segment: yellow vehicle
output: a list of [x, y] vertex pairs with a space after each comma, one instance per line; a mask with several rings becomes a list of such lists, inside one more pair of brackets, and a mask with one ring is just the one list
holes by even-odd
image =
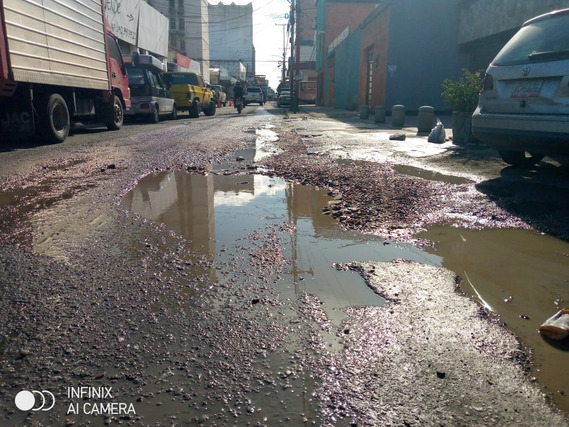
[[206, 116], [211, 116], [215, 115], [216, 109], [216, 104], [213, 100], [214, 96], [212, 91], [204, 82], [201, 76], [194, 72], [167, 72], [165, 75], [168, 81], [175, 100], [178, 111], [188, 111], [190, 118], [198, 118], [202, 110]]

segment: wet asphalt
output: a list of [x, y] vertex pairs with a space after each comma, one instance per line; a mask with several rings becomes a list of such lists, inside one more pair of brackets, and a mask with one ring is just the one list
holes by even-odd
[[[3, 425], [100, 425], [118, 423], [140, 425], [567, 425], [566, 416], [555, 408], [542, 385], [531, 378], [529, 354], [493, 314], [460, 291], [456, 274], [444, 268], [400, 259], [384, 262], [343, 262], [333, 268], [355, 272], [387, 302], [383, 306], [345, 308], [343, 324], [332, 323], [319, 297], [300, 290], [284, 298], [280, 288], [296, 286], [285, 273], [293, 265], [287, 249], [294, 230], [287, 222], [264, 226], [216, 250], [224, 257], [198, 251], [188, 238], [123, 206], [124, 197], [148, 174], [171, 170], [208, 176], [215, 167], [220, 175], [261, 173], [325, 190], [331, 199], [341, 194], [341, 207], [330, 213], [345, 228], [378, 234], [391, 244], [420, 243], [415, 233], [445, 218], [454, 218], [459, 225], [474, 228], [482, 224], [529, 229], [533, 225], [463, 183], [458, 186], [395, 173], [385, 162], [358, 163], [359, 157], [338, 168], [337, 158], [325, 152], [324, 136], [304, 128], [320, 117], [266, 114], [252, 106], [246, 115], [220, 114], [213, 118], [185, 119], [153, 125], [129, 125], [117, 133], [82, 129], [61, 145], [2, 145], [0, 197], [0, 284], [0, 358], [0, 416]], [[235, 152], [254, 146], [258, 129], [274, 126], [280, 150], [258, 164], [245, 164]], [[18, 410], [13, 400], [20, 390], [52, 391], [56, 404], [49, 410]], [[88, 390], [111, 390], [105, 398], [72, 395], [81, 386]], [[562, 234], [557, 217], [538, 223]], [[337, 141], [328, 145], [346, 151]], [[330, 126], [345, 126], [339, 120]]]

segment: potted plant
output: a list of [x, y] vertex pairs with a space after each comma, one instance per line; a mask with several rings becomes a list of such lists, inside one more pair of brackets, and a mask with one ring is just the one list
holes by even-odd
[[443, 90], [441, 94], [443, 98], [452, 109], [453, 119], [453, 124], [452, 128], [453, 134], [453, 141], [458, 144], [472, 142], [476, 141], [471, 132], [471, 117], [478, 104], [478, 97], [483, 85], [483, 72], [472, 72], [464, 68], [462, 77], [457, 80], [445, 79], [442, 84]]

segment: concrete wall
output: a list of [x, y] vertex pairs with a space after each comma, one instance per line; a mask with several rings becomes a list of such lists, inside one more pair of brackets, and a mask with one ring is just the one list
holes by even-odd
[[569, 2], [564, 0], [471, 0], [462, 2], [460, 10], [460, 21], [458, 37], [458, 42], [462, 51], [468, 55], [467, 67], [472, 71], [485, 70], [489, 64], [503, 46], [525, 21], [535, 16], [554, 10], [569, 7]]
[[550, 11], [569, 7], [569, 2], [566, 0], [470, 0], [468, 1], [463, 1], [461, 5], [459, 34], [458, 41], [461, 44], [471, 42], [504, 32], [517, 29], [527, 20], [533, 17]]
[[357, 28], [350, 36], [335, 49], [335, 75], [334, 84], [335, 88], [333, 102], [333, 106], [340, 109], [355, 110], [359, 107], [358, 93], [361, 82], [359, 77], [360, 71], [359, 65], [361, 61], [360, 57], [361, 35], [361, 29]]
[[414, 0], [391, 0], [391, 12], [389, 42], [389, 51], [387, 61], [386, 97], [385, 104], [388, 109], [395, 104], [404, 104], [408, 111], [416, 111], [421, 105], [431, 105], [438, 111], [449, 109], [440, 96], [442, 90], [441, 83], [446, 78], [458, 78], [461, 74], [461, 69], [466, 65], [466, 56], [461, 54], [456, 42], [459, 29], [459, 9], [455, 0], [431, 0], [427, 2], [418, 2]]
[[318, 15], [317, 18], [317, 30], [320, 37], [318, 41], [318, 47], [322, 49], [317, 59], [317, 66], [324, 70], [326, 74], [324, 84], [320, 84], [317, 102], [319, 105], [332, 106], [332, 102], [335, 97], [334, 93], [335, 89], [333, 84], [335, 72], [334, 68], [337, 61], [330, 64], [329, 59], [333, 52], [329, 52], [329, 47], [347, 27], [350, 32], [354, 31], [373, 10], [376, 5], [369, 0], [318, 0], [316, 3]]
[[391, 9], [388, 4], [386, 8], [382, 5], [374, 11], [362, 25], [361, 59], [360, 78], [361, 84], [359, 90], [359, 104], [363, 106], [366, 102], [367, 76], [367, 65], [368, 52], [372, 52], [373, 60], [372, 96], [369, 105], [373, 108], [377, 105], [385, 105], [387, 86], [387, 61], [389, 49], [389, 40]]

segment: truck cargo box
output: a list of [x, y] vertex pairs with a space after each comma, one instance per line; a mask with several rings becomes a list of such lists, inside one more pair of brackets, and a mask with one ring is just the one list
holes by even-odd
[[105, 49], [105, 33], [102, 0], [96, 0], [38, 0], [34, 1], [24, 0], [3, 0], [3, 10], [8, 51], [8, 56], [15, 81], [104, 90], [110, 89]]

